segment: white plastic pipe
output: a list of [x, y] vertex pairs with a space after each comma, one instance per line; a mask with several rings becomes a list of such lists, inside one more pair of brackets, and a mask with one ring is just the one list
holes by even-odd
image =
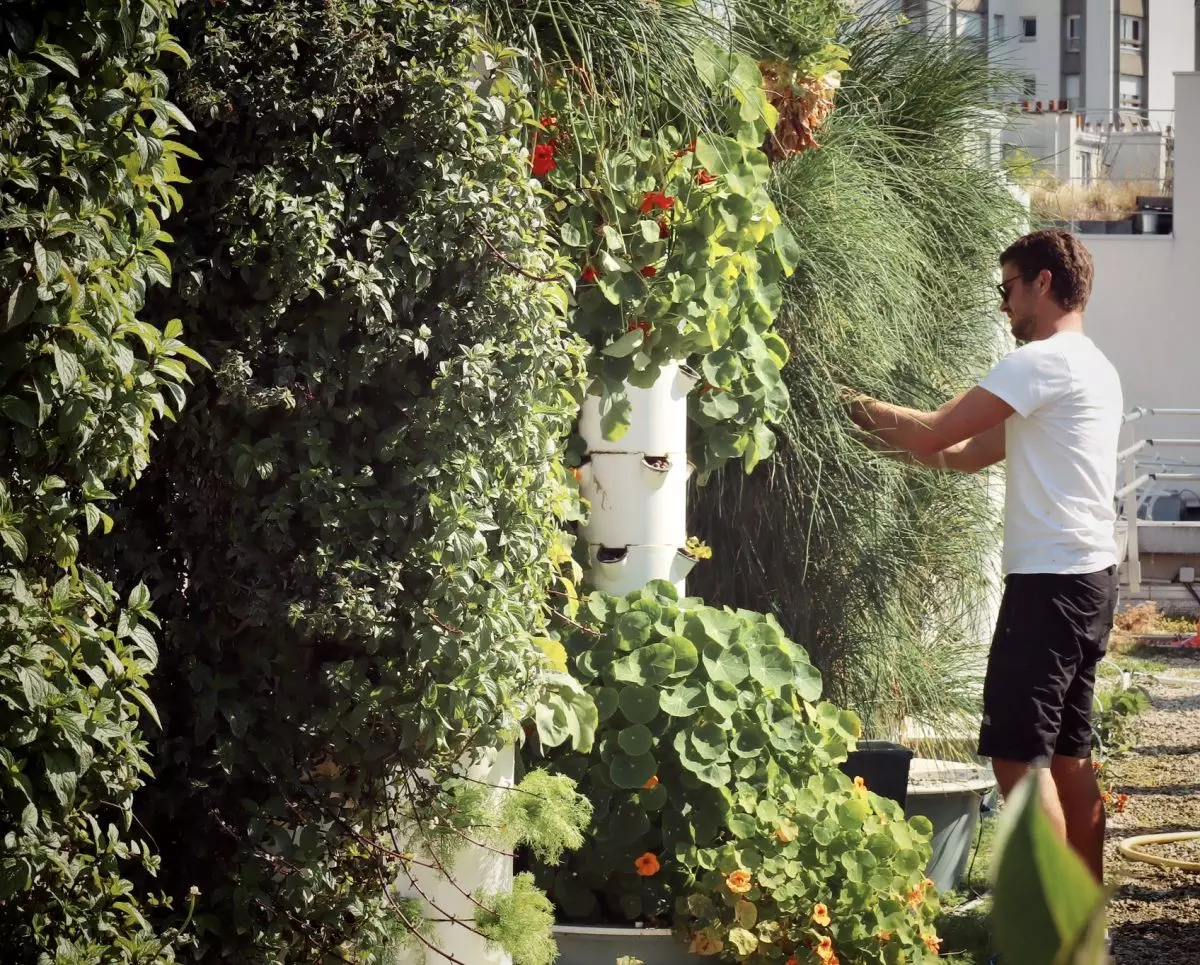
[[675, 362], [664, 366], [658, 379], [649, 389], [626, 385], [631, 408], [629, 430], [617, 441], [603, 437], [599, 396], [589, 394], [582, 407], [579, 429], [588, 447], [585, 462], [580, 468], [580, 491], [589, 504], [588, 520], [580, 532], [589, 549], [589, 578], [596, 588], [619, 596], [640, 589], [653, 580], [669, 580], [682, 596], [687, 573], [696, 562], [683, 552], [686, 542], [686, 491], [691, 471], [687, 461], [687, 397], [697, 379]]

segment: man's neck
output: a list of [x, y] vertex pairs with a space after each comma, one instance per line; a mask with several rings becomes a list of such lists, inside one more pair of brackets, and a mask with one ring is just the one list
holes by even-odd
[[1083, 332], [1083, 314], [1077, 311], [1055, 311], [1054, 313], [1039, 319], [1032, 340], [1040, 340], [1049, 338], [1061, 332]]

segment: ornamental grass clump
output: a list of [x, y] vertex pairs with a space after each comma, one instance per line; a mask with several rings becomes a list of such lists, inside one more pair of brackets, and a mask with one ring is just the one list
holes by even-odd
[[785, 636], [774, 617], [679, 598], [670, 583], [658, 582], [622, 598], [593, 592], [564, 641], [572, 667], [598, 705], [601, 721], [591, 754], [550, 751], [549, 770], [573, 777], [595, 808], [587, 842], [557, 867], [541, 865], [537, 876], [558, 907], [561, 921], [670, 924], [693, 952], [740, 962], [884, 962], [933, 960], [938, 940], [932, 924], [939, 903], [924, 875], [932, 826], [921, 816], [906, 822], [898, 804], [878, 796], [839, 769], [860, 733], [858, 717], [821, 699], [822, 682], [803, 649]]

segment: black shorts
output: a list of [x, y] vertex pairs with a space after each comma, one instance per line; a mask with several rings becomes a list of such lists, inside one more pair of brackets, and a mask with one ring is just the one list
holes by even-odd
[[1097, 665], [1104, 654], [1112, 626], [1117, 592], [1116, 567], [1080, 575], [1044, 574], [1010, 574], [1006, 579], [997, 626], [990, 651], [984, 687], [984, 713], [979, 746], [980, 756], [1030, 763], [1057, 755], [1075, 758], [1089, 758], [1092, 744], [1091, 718]]

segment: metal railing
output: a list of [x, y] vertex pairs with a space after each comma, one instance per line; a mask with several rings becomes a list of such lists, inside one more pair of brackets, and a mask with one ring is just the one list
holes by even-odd
[[[1126, 538], [1123, 555], [1126, 565], [1126, 579], [1131, 592], [1139, 592], [1142, 583], [1138, 528], [1151, 521], [1155, 527], [1200, 529], [1200, 522], [1163, 520], [1139, 520], [1139, 510], [1143, 504], [1149, 505], [1153, 496], [1162, 490], [1160, 483], [1200, 481], [1200, 468], [1184, 462], [1173, 464], [1165, 462], [1156, 449], [1200, 447], [1200, 438], [1171, 438], [1146, 436], [1119, 452], [1117, 458], [1118, 466], [1123, 475], [1123, 483], [1115, 494], [1118, 505], [1118, 524], [1124, 519]], [[1137, 407], [1124, 416], [1123, 425], [1153, 416], [1200, 417], [1200, 409]]]

